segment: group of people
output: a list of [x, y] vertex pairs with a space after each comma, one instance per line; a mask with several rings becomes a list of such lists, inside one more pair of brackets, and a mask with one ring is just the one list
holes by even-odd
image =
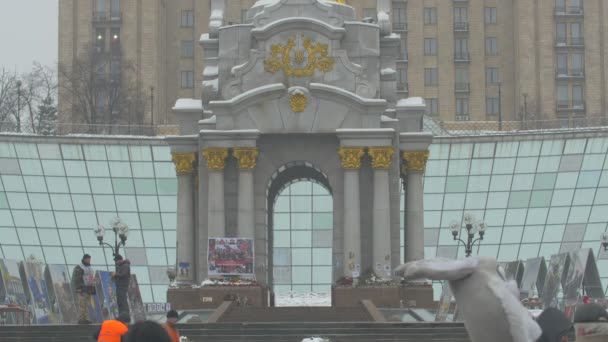
[[601, 306], [597, 304], [583, 304], [578, 307], [574, 316], [574, 325], [571, 321], [563, 312], [555, 308], [547, 308], [539, 315], [536, 321], [542, 330], [542, 334], [540, 338], [537, 342], [567, 342], [573, 328], [577, 342], [591, 342], [608, 341], [608, 312]]
[[[91, 302], [91, 296], [96, 295], [95, 273], [91, 265], [91, 255], [85, 254], [82, 259], [80, 264], [76, 265], [72, 273], [72, 285], [75, 292], [75, 297], [77, 298], [79, 311], [78, 324], [90, 324], [89, 313], [89, 306]], [[115, 272], [111, 272], [111, 276], [116, 286], [116, 296], [119, 316], [125, 316], [129, 317], [130, 313], [127, 294], [131, 275], [130, 268], [130, 261], [125, 259], [119, 254], [115, 254], [114, 259], [116, 267]]]
[[114, 320], [108, 320], [103, 322], [99, 330], [93, 336], [96, 341], [101, 342], [180, 342], [180, 336], [176, 326], [178, 315], [177, 311], [172, 310], [167, 313], [166, 323], [162, 325], [152, 321], [146, 321], [138, 322], [129, 327], [130, 317], [126, 314], [120, 314], [118, 318]]

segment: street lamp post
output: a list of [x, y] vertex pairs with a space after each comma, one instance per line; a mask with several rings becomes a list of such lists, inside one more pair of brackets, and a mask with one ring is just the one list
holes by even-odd
[[120, 245], [125, 246], [129, 231], [128, 225], [123, 222], [120, 218], [116, 217], [111, 223], [115, 238], [114, 246], [104, 241], [105, 228], [101, 225], [94, 229], [94, 232], [96, 236], [100, 246], [105, 246], [109, 247], [112, 251], [113, 257], [119, 254]]
[[[466, 228], [467, 234], [467, 240], [466, 242], [462, 239], [458, 237], [462, 228], [459, 222], [454, 221], [450, 224], [450, 228], [452, 232], [453, 239], [462, 243], [465, 248], [466, 257], [470, 257], [472, 253], [473, 245], [479, 241], [479, 245], [483, 239], [487, 226], [485, 222], [481, 221], [477, 222], [473, 216], [473, 215], [467, 213], [464, 216], [464, 228]], [[479, 238], [475, 239], [475, 235], [477, 233], [479, 234]]]

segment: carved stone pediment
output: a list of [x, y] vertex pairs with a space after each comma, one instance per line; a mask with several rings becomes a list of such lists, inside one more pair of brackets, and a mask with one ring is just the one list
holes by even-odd
[[319, 83], [311, 83], [308, 88], [296, 86], [288, 88], [282, 82], [254, 89], [239, 95], [227, 101], [211, 101], [209, 107], [216, 116], [216, 130], [240, 130], [255, 129], [263, 133], [332, 133], [341, 128], [379, 128], [381, 124], [381, 116], [386, 108], [386, 101], [378, 99], [367, 99], [342, 89]]

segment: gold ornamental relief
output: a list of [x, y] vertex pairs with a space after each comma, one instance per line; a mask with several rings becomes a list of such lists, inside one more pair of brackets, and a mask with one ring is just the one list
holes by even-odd
[[352, 147], [341, 147], [338, 152], [338, 153], [341, 158], [341, 164], [344, 169], [359, 169], [361, 166], [361, 159], [364, 154], [364, 148]]
[[407, 165], [407, 171], [424, 172], [428, 158], [429, 154], [429, 150], [425, 150], [421, 151], [404, 151], [402, 157], [406, 161]]
[[189, 174], [193, 173], [195, 168], [194, 163], [196, 159], [196, 153], [172, 153], [172, 161], [174, 162], [177, 174]]
[[392, 147], [369, 147], [368, 153], [372, 159], [372, 168], [377, 169], [388, 169], [392, 162], [392, 158], [394, 154], [394, 151]]
[[257, 157], [259, 154], [258, 148], [233, 148], [233, 155], [238, 161], [238, 165], [239, 169], [247, 170], [251, 170], [255, 169], [257, 162]]
[[302, 112], [306, 109], [308, 101], [307, 97], [303, 94], [298, 93], [291, 96], [289, 102], [290, 100], [290, 105], [293, 112], [298, 113]]
[[[275, 73], [282, 70], [285, 76], [305, 77], [313, 75], [316, 69], [324, 73], [333, 70], [334, 64], [334, 60], [328, 56], [328, 44], [314, 43], [303, 35], [301, 37], [303, 41], [302, 47], [297, 46], [295, 38], [289, 38], [286, 44], [273, 44], [271, 47], [271, 57], [266, 58], [264, 61], [265, 70], [271, 73]], [[303, 67], [295, 67], [292, 63], [298, 65], [307, 64]]]
[[203, 157], [207, 160], [207, 165], [210, 170], [219, 171], [223, 170], [225, 166], [225, 160], [228, 155], [228, 148], [206, 148], [208, 149], [203, 149], [202, 153]]

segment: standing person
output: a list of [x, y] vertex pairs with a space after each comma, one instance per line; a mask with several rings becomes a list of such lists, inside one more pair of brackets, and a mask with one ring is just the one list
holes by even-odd
[[121, 342], [128, 331], [129, 330], [127, 325], [130, 321], [130, 318], [128, 314], [120, 314], [118, 318], [114, 320], [107, 320], [103, 322], [100, 328], [93, 336], [97, 342]]
[[120, 254], [116, 254], [114, 258], [116, 265], [116, 272], [112, 272], [110, 276], [114, 279], [116, 286], [116, 295], [118, 307], [119, 315], [123, 313], [128, 315], [130, 314], [128, 301], [127, 296], [130, 280], [130, 261], [124, 259]]
[[171, 342], [179, 342], [180, 340], [180, 336], [178, 331], [176, 327], [176, 324], [179, 316], [176, 310], [170, 310], [167, 314], [167, 319], [165, 324], [163, 324], [163, 328], [166, 330], [171, 340]]
[[138, 322], [133, 325], [126, 336], [125, 341], [128, 342], [171, 342], [170, 337], [160, 324], [152, 321], [141, 321], [143, 322]]
[[76, 293], [76, 297], [78, 301], [79, 315], [78, 324], [90, 324], [89, 315], [89, 305], [91, 300], [91, 296], [96, 294], [95, 285], [95, 280], [94, 271], [90, 264], [91, 260], [91, 255], [85, 254], [82, 259], [80, 264], [73, 269], [72, 276], [72, 284], [73, 288]]

